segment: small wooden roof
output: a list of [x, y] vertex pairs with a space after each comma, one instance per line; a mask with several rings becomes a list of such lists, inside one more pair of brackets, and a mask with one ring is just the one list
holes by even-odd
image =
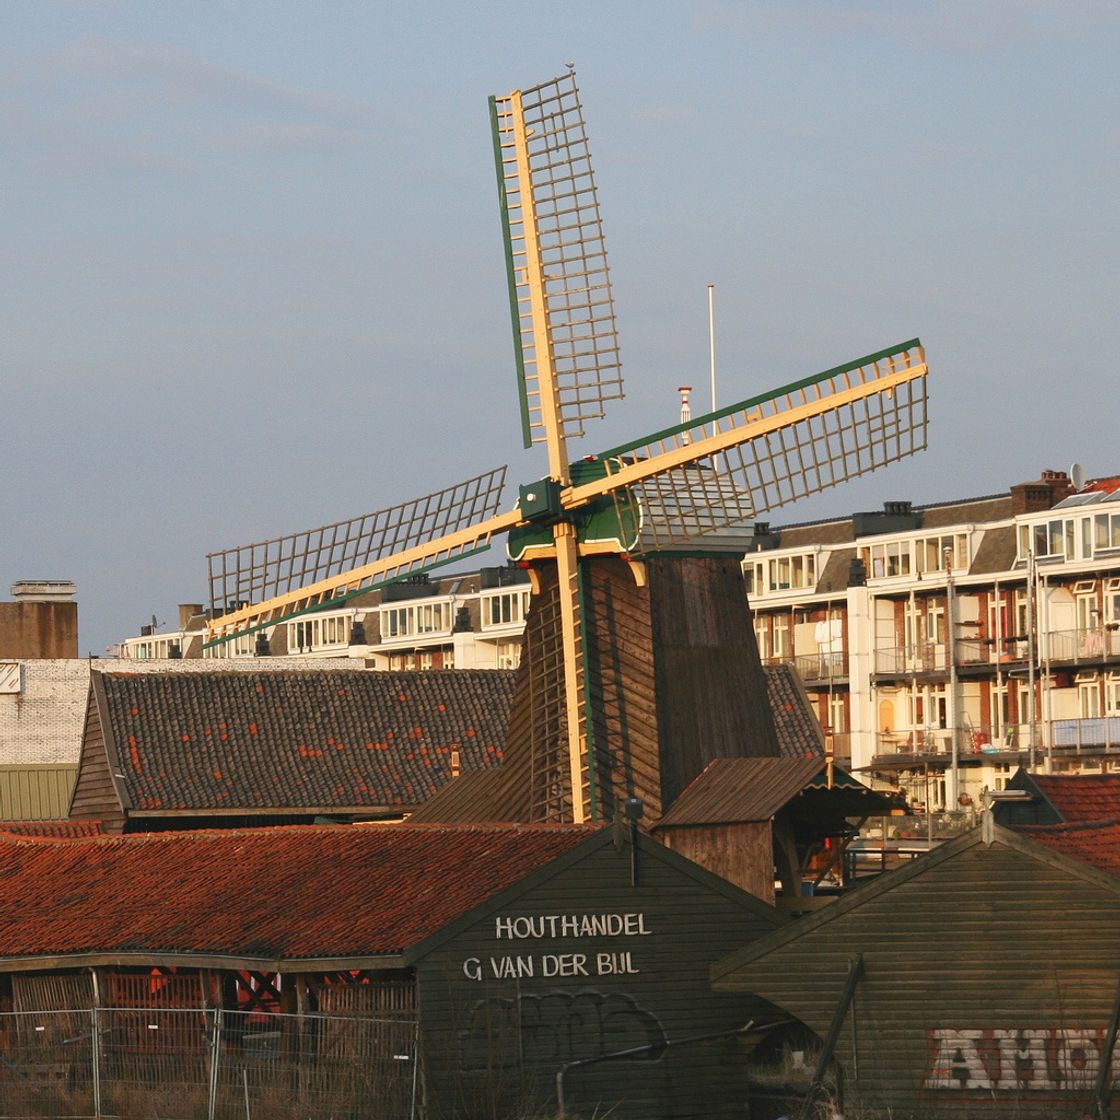
[[819, 758], [737, 758], [714, 760], [686, 789], [655, 827], [665, 827], [739, 823], [771, 820], [781, 809], [808, 792], [826, 794], [836, 803], [830, 816], [862, 816], [899, 807], [898, 799], [873, 791], [836, 764], [831, 767], [831, 781], [828, 765]]

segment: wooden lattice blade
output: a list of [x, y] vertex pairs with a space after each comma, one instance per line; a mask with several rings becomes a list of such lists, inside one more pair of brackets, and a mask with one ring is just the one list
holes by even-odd
[[[373, 586], [449, 562], [485, 548], [495, 534], [506, 531], [520, 519], [517, 511], [497, 515], [506, 468], [501, 468], [418, 499], [350, 521], [210, 556], [212, 586], [230, 586], [220, 582], [224, 571], [246, 597], [225, 597], [225, 611], [220, 598], [209, 625], [209, 645], [310, 610], [319, 609]], [[292, 549], [307, 542], [308, 556], [291, 561]], [[360, 544], [373, 559], [351, 564]], [[330, 564], [328, 574], [315, 578], [322, 569], [314, 565]], [[278, 587], [278, 577], [289, 586]], [[221, 559], [215, 575], [215, 558]], [[353, 530], [349, 537], [342, 528]], [[243, 561], [237, 569], [235, 559]]]
[[525, 444], [582, 435], [585, 420], [602, 416], [606, 402], [623, 396], [616, 320], [597, 192], [574, 70], [540, 85], [490, 99], [491, 118]]
[[607, 478], [572, 487], [561, 496], [566, 509], [578, 509], [610, 492], [636, 496], [642, 508], [641, 549], [651, 550], [702, 537], [911, 455], [925, 448], [927, 421], [927, 369], [922, 345], [918, 339], [890, 348], [610, 450], [596, 457], [607, 468]]

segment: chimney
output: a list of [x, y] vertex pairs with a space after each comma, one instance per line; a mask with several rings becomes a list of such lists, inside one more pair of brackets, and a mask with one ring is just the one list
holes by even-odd
[[1065, 471], [1044, 470], [1039, 480], [1017, 484], [1010, 488], [1013, 515], [1017, 515], [1048, 510], [1065, 498], [1074, 493], [1074, 487]]
[[202, 604], [186, 603], [178, 606], [179, 620], [179, 630], [187, 630], [192, 619], [203, 614], [204, 609]]
[[76, 597], [76, 587], [71, 581], [57, 580], [21, 580], [13, 584], [10, 589], [13, 599], [19, 602], [74, 602]]

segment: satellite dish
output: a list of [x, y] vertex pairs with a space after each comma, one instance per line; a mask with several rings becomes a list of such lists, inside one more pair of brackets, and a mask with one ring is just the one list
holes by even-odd
[[1073, 462], [1069, 469], [1069, 478], [1075, 490], [1079, 492], [1084, 486], [1086, 481], [1085, 470], [1079, 462]]

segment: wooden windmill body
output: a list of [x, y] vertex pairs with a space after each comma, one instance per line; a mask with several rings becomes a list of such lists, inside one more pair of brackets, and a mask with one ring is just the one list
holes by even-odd
[[567, 446], [622, 388], [615, 318], [597, 197], [574, 72], [490, 102], [525, 443], [545, 443], [549, 474], [521, 488], [515, 509], [499, 513], [504, 468], [385, 511], [303, 533], [211, 554], [212, 645], [306, 612], [335, 608], [348, 597], [482, 550], [498, 534], [509, 533], [509, 553], [530, 569], [535, 586], [502, 778], [505, 816], [540, 821], [610, 819], [626, 799], [637, 798], [654, 819], [713, 758], [776, 755], [778, 750], [737, 554], [720, 534], [767, 511], [913, 453], [925, 446], [927, 368], [916, 339], [573, 463]]

